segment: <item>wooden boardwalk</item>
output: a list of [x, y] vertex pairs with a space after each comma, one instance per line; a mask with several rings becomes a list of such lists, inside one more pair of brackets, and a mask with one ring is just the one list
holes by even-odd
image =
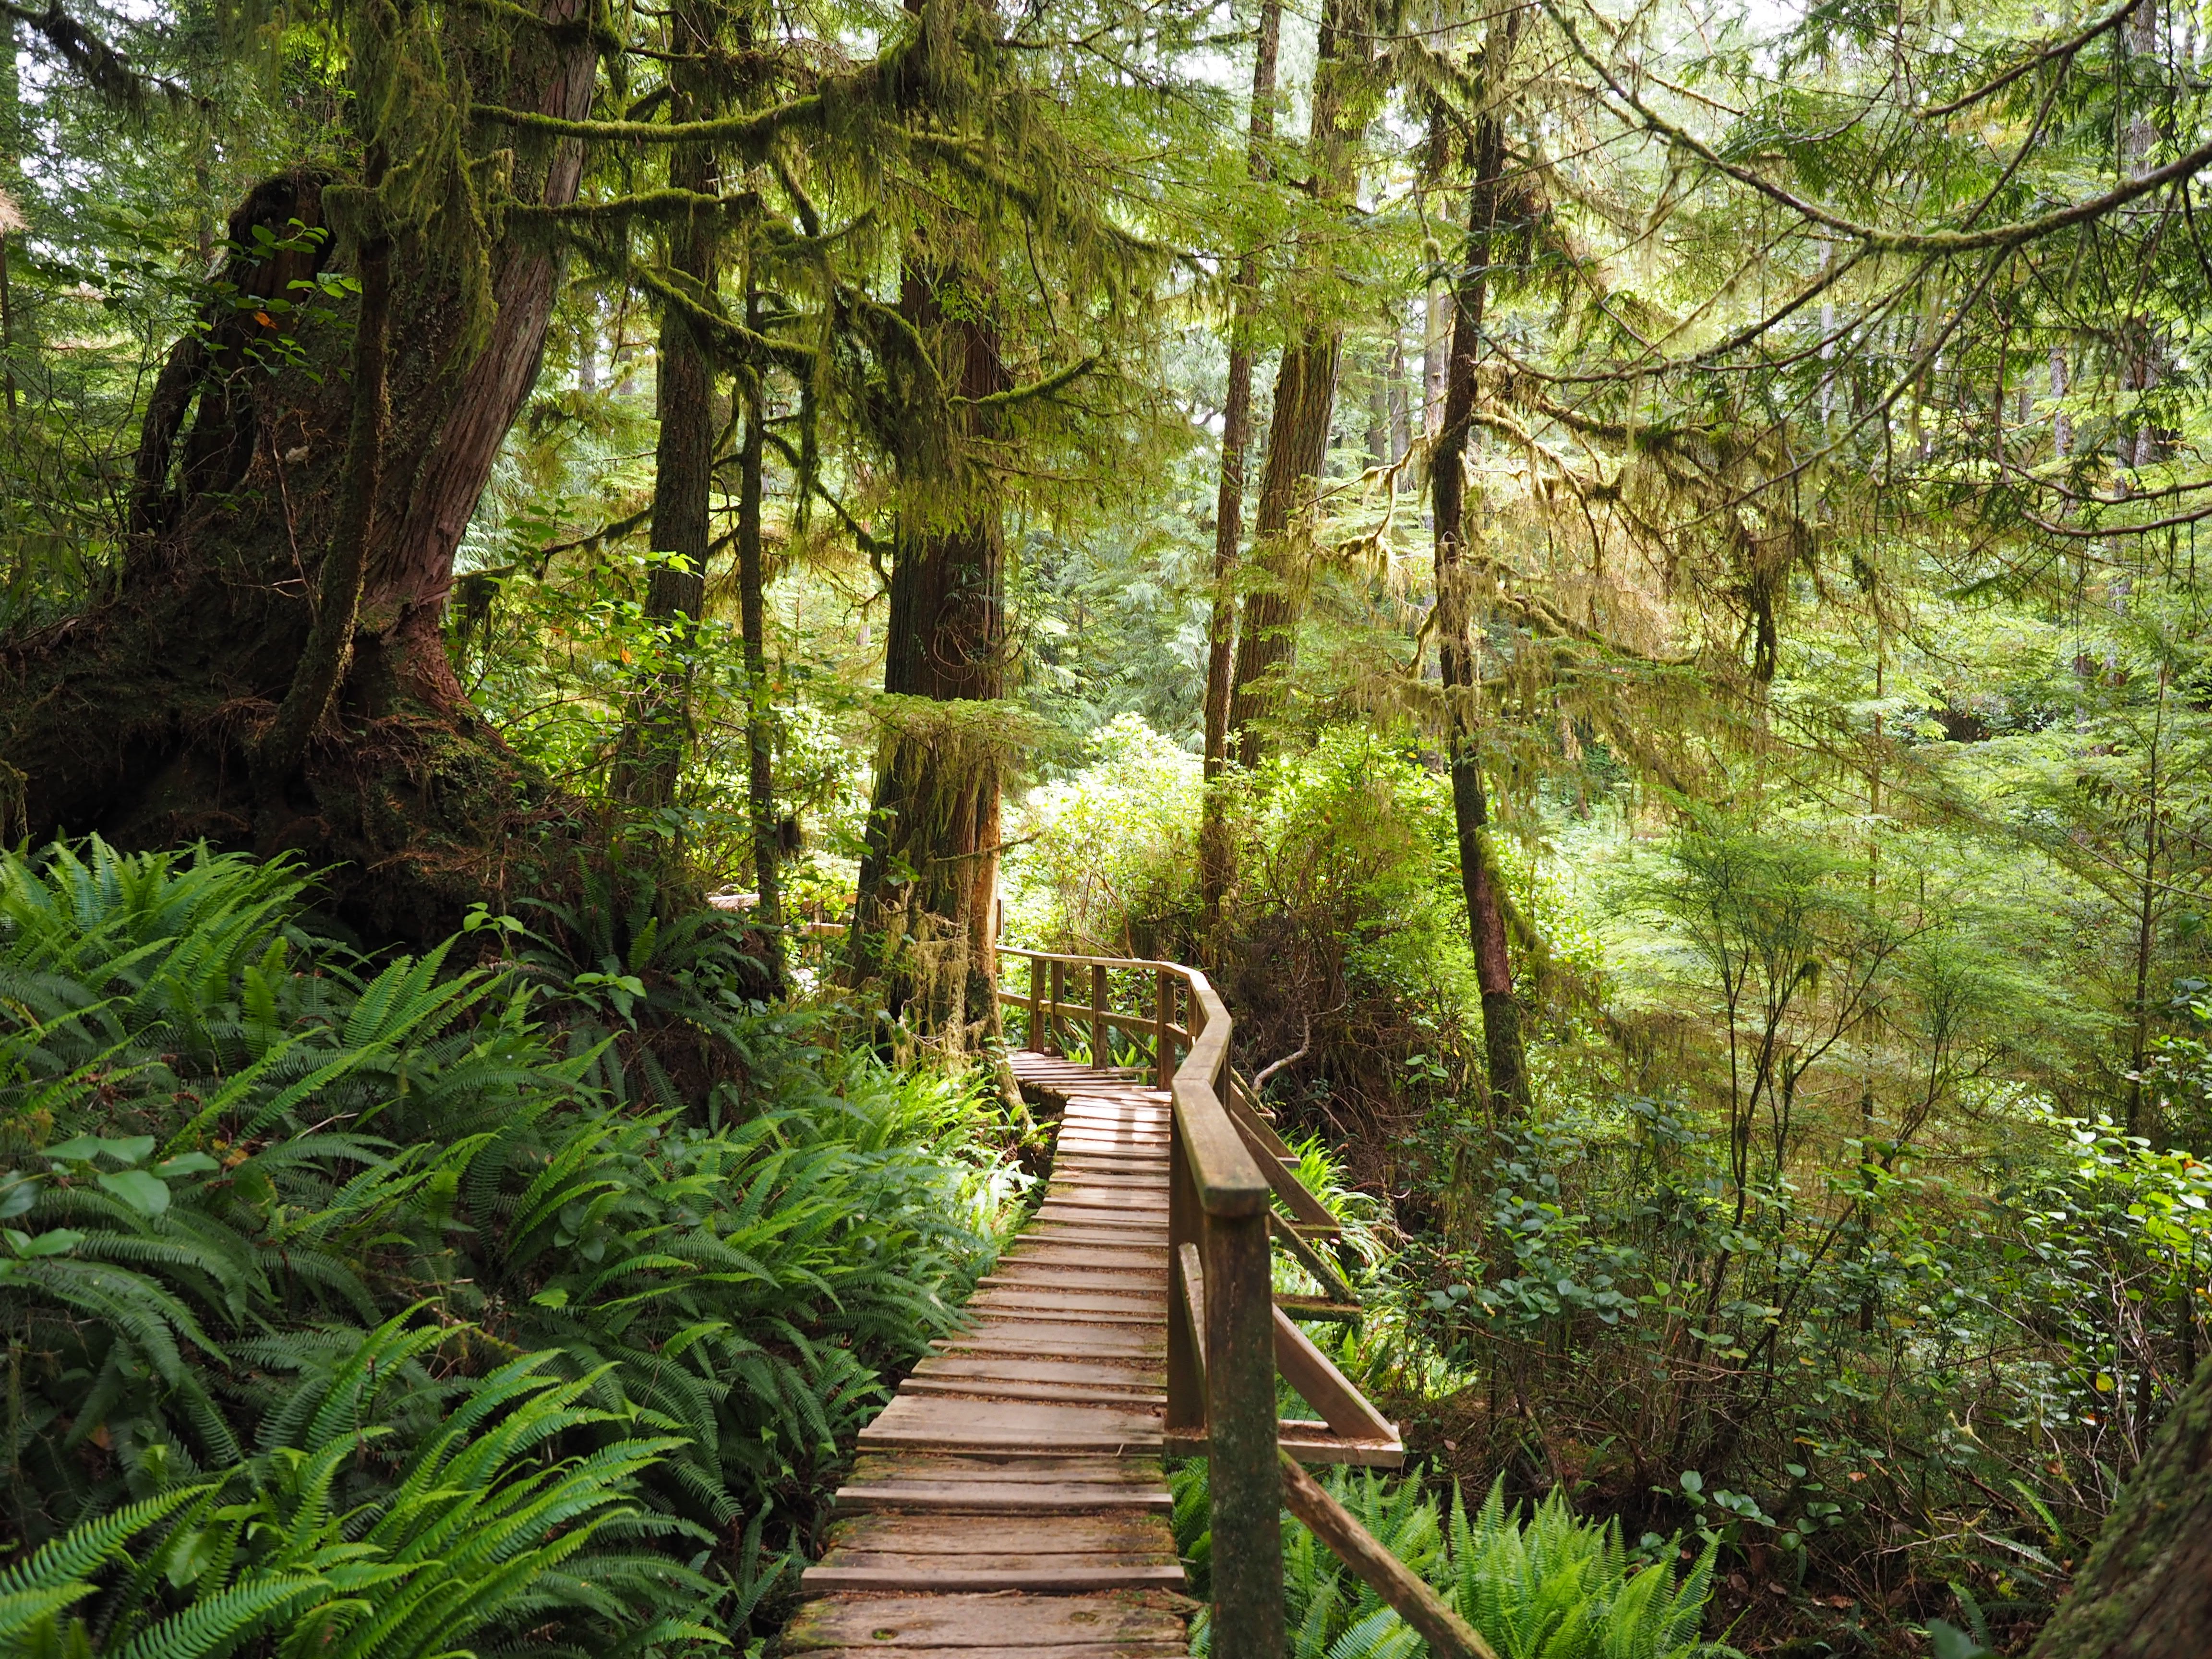
[[870, 1651], [948, 1659], [980, 1650], [1094, 1659], [1161, 1659], [1186, 1652], [1188, 1613], [1161, 1462], [1167, 1306], [1170, 1101], [1167, 1093], [1052, 1057], [1022, 1051], [1012, 1058], [1022, 1085], [1061, 1108], [1052, 1175], [1042, 1206], [971, 1300], [967, 1327], [939, 1343], [859, 1440], [861, 1451], [823, 1559], [801, 1580], [811, 1600], [781, 1637], [781, 1651], [819, 1658]]

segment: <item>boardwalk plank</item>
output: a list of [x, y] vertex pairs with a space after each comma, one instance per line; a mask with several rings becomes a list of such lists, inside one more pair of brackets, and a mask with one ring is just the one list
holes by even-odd
[[838, 1547], [863, 1551], [895, 1551], [908, 1556], [979, 1553], [1124, 1554], [1173, 1550], [1172, 1534], [1157, 1516], [1107, 1513], [1068, 1516], [1043, 1528], [1031, 1520], [967, 1517], [956, 1530], [930, 1524], [925, 1516], [887, 1513], [865, 1515], [833, 1522], [829, 1541]]
[[806, 1607], [784, 1632], [781, 1645], [785, 1652], [857, 1645], [873, 1650], [908, 1646], [1037, 1648], [1060, 1642], [1181, 1641], [1184, 1617], [1166, 1595], [1139, 1592], [1093, 1596], [892, 1595], [825, 1599]]

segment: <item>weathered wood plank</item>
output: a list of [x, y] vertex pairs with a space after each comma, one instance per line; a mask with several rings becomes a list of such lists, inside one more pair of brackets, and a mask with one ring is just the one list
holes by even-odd
[[956, 1529], [933, 1524], [927, 1516], [900, 1511], [841, 1518], [830, 1527], [827, 1540], [831, 1549], [897, 1551], [909, 1556], [974, 1553], [1147, 1554], [1172, 1556], [1176, 1548], [1170, 1528], [1157, 1516], [1124, 1513], [1071, 1514], [1044, 1528], [1030, 1520], [967, 1516]]
[[918, 1563], [897, 1559], [820, 1565], [804, 1570], [800, 1583], [802, 1591], [817, 1594], [858, 1591], [901, 1591], [935, 1593], [1029, 1591], [1047, 1594], [1138, 1588], [1181, 1589], [1186, 1581], [1179, 1563], [1103, 1558], [1066, 1558], [1058, 1565], [1043, 1564], [1031, 1558], [981, 1558], [971, 1560], [925, 1559]]
[[[1080, 1643], [1055, 1643], [1042, 1646], [1024, 1645], [1024, 1659], [1186, 1659], [1188, 1642], [1130, 1641], [1099, 1644]], [[994, 1650], [970, 1646], [938, 1647], [901, 1644], [893, 1649], [903, 1659], [975, 1659], [979, 1652], [987, 1655]], [[883, 1651], [883, 1644], [863, 1648], [809, 1649], [809, 1659], [862, 1659], [865, 1655]]]
[[1158, 1483], [1163, 1477], [1157, 1458], [1123, 1458], [1094, 1453], [1032, 1455], [895, 1451], [861, 1453], [856, 1460], [853, 1478], [855, 1481], [968, 1480], [1001, 1480], [1009, 1481]]
[[998, 1284], [978, 1292], [970, 1301], [969, 1306], [999, 1311], [1015, 1308], [1103, 1313], [1146, 1322], [1161, 1322], [1156, 1306], [1160, 1297], [1152, 1285], [1130, 1290], [1079, 1288], [1064, 1288], [1058, 1285], [1016, 1282]]
[[942, 1378], [909, 1377], [902, 1386], [901, 1394], [957, 1395], [975, 1400], [1016, 1400], [1098, 1403], [1139, 1403], [1165, 1407], [1165, 1392], [1139, 1393], [1078, 1383], [1026, 1382], [991, 1378], [960, 1377]]
[[865, 1449], [891, 1444], [933, 1443], [951, 1446], [1010, 1443], [1112, 1448], [1146, 1435], [1157, 1438], [1161, 1425], [1160, 1412], [1138, 1404], [1105, 1405], [1009, 1401], [994, 1401], [987, 1412], [963, 1400], [902, 1393], [860, 1433], [859, 1443]]
[[1008, 1357], [1164, 1359], [1165, 1349], [1164, 1328], [1131, 1327], [1101, 1324], [1082, 1327], [1007, 1320], [974, 1337], [940, 1339], [932, 1344], [938, 1352], [951, 1354], [999, 1353]]
[[1158, 1298], [1164, 1291], [1165, 1266], [1149, 1271], [1073, 1262], [1049, 1262], [1042, 1264], [1001, 1261], [998, 1271], [977, 1281], [981, 1288], [1016, 1287], [1030, 1290], [1047, 1289]]
[[1166, 1487], [1111, 1482], [1053, 1484], [948, 1480], [933, 1483], [915, 1481], [873, 1486], [854, 1482], [838, 1489], [832, 1500], [838, 1511], [904, 1509], [952, 1515], [1023, 1513], [1045, 1514], [1118, 1509], [1169, 1515], [1173, 1504]]
[[806, 1606], [783, 1634], [781, 1645], [786, 1653], [854, 1645], [873, 1650], [916, 1646], [1042, 1649], [1060, 1642], [1180, 1641], [1185, 1620], [1178, 1601], [1156, 1592], [1126, 1592], [1088, 1596], [894, 1595], [823, 1599]]
[[926, 1378], [989, 1376], [1013, 1381], [1058, 1382], [1156, 1390], [1163, 1385], [1164, 1372], [1161, 1366], [1139, 1361], [1085, 1361], [1002, 1358], [972, 1355], [956, 1356], [935, 1355], [925, 1358], [915, 1366], [915, 1376]]

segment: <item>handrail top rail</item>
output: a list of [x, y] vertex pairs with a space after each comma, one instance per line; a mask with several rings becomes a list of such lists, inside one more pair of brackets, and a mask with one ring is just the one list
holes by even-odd
[[1164, 970], [1188, 978], [1204, 978], [1202, 971], [1188, 965], [1165, 960], [1094, 956], [1068, 952], [1057, 952], [998, 944], [994, 946], [1000, 953], [1031, 959], [1082, 966], [1097, 966], [1121, 969]]
[[1171, 973], [1182, 978], [1203, 1014], [1185, 1058], [1174, 1074], [1170, 1090], [1176, 1132], [1188, 1156], [1192, 1177], [1201, 1207], [1211, 1216], [1248, 1216], [1264, 1212], [1272, 1202], [1273, 1185], [1237, 1131], [1217, 1090], [1216, 1079], [1225, 1074], [1231, 1018], [1202, 969], [1167, 961], [1097, 957], [997, 945], [996, 950], [1036, 962], [1056, 962], [1109, 969], [1135, 969]]

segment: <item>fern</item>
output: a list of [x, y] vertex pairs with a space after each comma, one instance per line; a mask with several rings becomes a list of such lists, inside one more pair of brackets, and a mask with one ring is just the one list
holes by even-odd
[[[295, 866], [201, 853], [121, 854], [96, 841], [0, 858], [0, 1328], [6, 1329], [18, 1543], [90, 1553], [57, 1580], [0, 1589], [40, 1652], [410, 1654], [447, 1653], [467, 1639], [610, 1654], [702, 1639], [717, 1595], [740, 1626], [791, 1574], [760, 1539], [811, 1518], [808, 1485], [883, 1395], [883, 1372], [921, 1353], [988, 1258], [1018, 1182], [975, 1096], [811, 1042], [806, 1020], [744, 1001], [745, 960], [719, 917], [657, 917], [645, 890], [617, 881], [532, 945], [527, 973], [456, 970], [449, 948], [373, 963], [303, 927], [308, 877]], [[640, 1033], [710, 1048], [723, 1065], [708, 1092], [681, 1103]], [[627, 1022], [575, 981], [579, 972], [623, 974], [647, 988]], [[712, 1553], [742, 1535], [742, 1564]]]
[[[1415, 1480], [1392, 1482], [1370, 1472], [1337, 1469], [1323, 1483], [1372, 1535], [1438, 1590], [1507, 1659], [1701, 1659], [1733, 1651], [1699, 1639], [1715, 1561], [1711, 1546], [1679, 1577], [1667, 1565], [1638, 1563], [1626, 1550], [1617, 1523], [1582, 1520], [1555, 1492], [1526, 1516], [1504, 1502], [1501, 1481], [1471, 1516], [1455, 1489], [1447, 1515]], [[1293, 1659], [1399, 1659], [1424, 1650], [1416, 1635], [1310, 1533], [1286, 1517], [1284, 1535], [1285, 1613]], [[1205, 1465], [1191, 1462], [1172, 1470], [1173, 1527], [1196, 1584], [1204, 1578], [1209, 1552]], [[1203, 1620], [1194, 1630], [1194, 1651], [1211, 1650]]]

